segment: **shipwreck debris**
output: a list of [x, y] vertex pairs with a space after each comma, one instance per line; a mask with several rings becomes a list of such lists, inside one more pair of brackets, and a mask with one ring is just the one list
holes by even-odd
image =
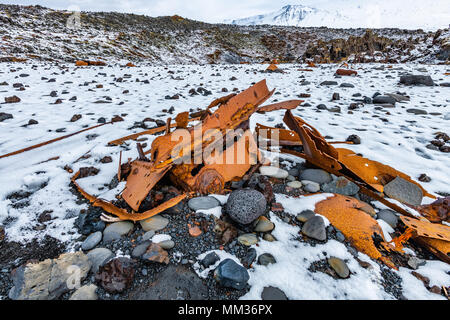
[[[258, 161], [262, 159], [255, 140], [248, 127], [248, 121], [253, 112], [265, 112], [283, 109], [292, 109], [301, 104], [302, 100], [293, 100], [260, 107], [274, 92], [268, 90], [265, 79], [239, 94], [233, 94], [214, 100], [206, 109], [205, 113], [194, 120], [201, 120], [200, 124], [188, 128], [187, 123], [194, 119], [189, 119], [187, 113], [179, 114], [175, 119], [175, 125], [168, 120], [165, 127], [160, 127], [112, 141], [110, 144], [120, 144], [129, 139], [134, 139], [144, 134], [152, 134], [165, 131], [165, 135], [155, 138], [150, 149], [144, 152], [138, 144], [139, 157], [134, 161], [119, 165], [118, 176], [120, 180], [127, 180], [126, 186], [120, 197], [132, 208], [130, 212], [111, 203], [97, 198], [85, 192], [76, 182], [80, 174], [76, 173], [72, 178], [74, 185], [93, 205], [101, 207], [107, 212], [116, 216], [116, 219], [103, 214], [104, 221], [128, 220], [137, 221], [149, 218], [177, 204], [193, 192], [204, 194], [223, 192], [226, 183], [243, 177]], [[177, 196], [150, 210], [139, 212], [142, 203], [153, 188], [167, 174], [174, 184], [181, 187], [187, 194]], [[208, 157], [198, 162], [195, 153], [198, 147], [204, 150], [209, 148], [213, 150]], [[211, 130], [215, 131], [225, 142], [223, 149], [213, 149], [216, 147]], [[174, 149], [180, 142], [176, 137], [187, 131], [190, 139], [180, 147], [174, 155]], [[226, 132], [231, 129], [243, 129], [231, 135]], [[244, 150], [233, 147], [239, 143], [244, 146]], [[190, 160], [179, 164], [177, 160]], [[215, 113], [209, 110], [217, 106]], [[177, 127], [173, 132], [169, 130], [173, 127]], [[188, 154], [184, 154], [185, 150], [189, 150]], [[219, 159], [223, 161], [213, 161]]]
[[81, 60], [77, 60], [75, 63], [76, 66], [106, 66], [106, 63], [102, 61], [97, 61]]
[[336, 71], [336, 75], [344, 76], [348, 76], [357, 75], [357, 71], [346, 69], [339, 69]]
[[387, 200], [383, 195], [384, 186], [393, 180], [398, 177], [419, 187], [422, 191], [424, 196], [432, 198], [437, 198], [425, 190], [422, 186], [403, 173], [391, 167], [369, 159], [359, 156], [351, 150], [342, 148], [335, 148], [329, 143], [325, 139], [317, 130], [298, 117], [294, 117], [291, 112], [287, 109], [284, 119], [289, 128], [297, 134], [302, 142], [303, 152], [300, 152], [285, 148], [281, 150], [282, 152], [298, 156], [306, 160], [314, 165], [338, 176], [344, 176], [353, 183], [357, 184], [363, 193], [381, 202], [392, 209], [404, 215], [411, 216], [408, 211], [396, 204]]
[[411, 217], [400, 216], [401, 220], [407, 227], [404, 233], [398, 237], [393, 239], [392, 241], [395, 245], [397, 252], [403, 248], [402, 243], [410, 239], [410, 238], [425, 248], [441, 260], [447, 263], [450, 263], [450, 227], [442, 224], [432, 223], [423, 218], [419, 219], [409, 218]]

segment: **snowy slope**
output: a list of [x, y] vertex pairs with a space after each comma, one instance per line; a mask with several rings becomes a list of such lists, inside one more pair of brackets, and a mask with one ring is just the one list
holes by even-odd
[[[251, 17], [233, 20], [227, 22], [239, 25], [257, 25], [266, 24], [287, 26], [314, 27], [356, 28], [360, 27], [375, 28], [396, 28], [434, 30], [448, 27], [450, 20], [450, 6], [448, 0], [439, 0], [433, 1], [433, 5], [425, 1], [413, 0], [401, 0], [391, 1], [385, 0], [363, 1], [364, 0], [350, 1], [339, 0], [335, 1], [327, 1], [311, 2], [311, 5], [291, 5], [285, 6], [277, 11]], [[311, 1], [302, 1], [306, 4]]]

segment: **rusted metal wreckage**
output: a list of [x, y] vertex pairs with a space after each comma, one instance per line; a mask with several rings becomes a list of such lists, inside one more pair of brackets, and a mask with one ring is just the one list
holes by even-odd
[[[358, 155], [351, 150], [343, 148], [335, 148], [313, 127], [308, 124], [301, 118], [293, 116], [290, 110], [286, 110], [284, 122], [291, 130], [282, 129], [278, 134], [280, 146], [284, 146], [280, 152], [301, 157], [311, 164], [337, 176], [343, 176], [348, 180], [356, 184], [362, 193], [380, 202], [399, 213], [401, 220], [407, 227], [404, 233], [390, 242], [386, 243], [381, 229], [377, 222], [368, 214], [366, 204], [356, 199], [336, 194], [332, 197], [317, 204], [314, 211], [327, 217], [333, 225], [341, 231], [344, 235], [357, 249], [375, 259], [379, 259], [389, 266], [396, 268], [394, 264], [376, 248], [372, 237], [375, 233], [382, 240], [379, 244], [386, 251], [394, 251], [401, 252], [403, 242], [411, 238], [425, 247], [441, 260], [450, 263], [450, 227], [441, 223], [450, 221], [449, 210], [450, 198], [439, 199], [428, 205], [415, 206], [404, 204], [412, 210], [408, 210], [391, 201], [384, 193], [384, 185], [399, 177], [419, 187], [423, 195], [432, 198], [437, 198], [425, 190], [421, 185], [414, 181], [407, 175], [391, 167]], [[257, 124], [256, 131], [263, 129], [272, 131], [277, 129]], [[302, 152], [293, 150], [291, 146], [301, 146]]]
[[[116, 206], [110, 202], [99, 199], [85, 192], [76, 181], [80, 175], [78, 171], [71, 179], [79, 191], [95, 206], [101, 207], [107, 212], [117, 217], [116, 219], [105, 214], [101, 218], [106, 221], [127, 220], [137, 221], [149, 218], [177, 204], [194, 192], [202, 194], [217, 193], [223, 192], [226, 182], [241, 179], [261, 157], [255, 140], [249, 129], [249, 118], [255, 112], [266, 112], [284, 109], [294, 109], [301, 104], [303, 100], [292, 100], [284, 102], [261, 106], [274, 93], [268, 89], [264, 80], [238, 94], [233, 94], [214, 100], [200, 116], [194, 115], [190, 118], [187, 112], [178, 114], [174, 123], [169, 119], [165, 127], [155, 128], [109, 142], [113, 145], [119, 145], [128, 140], [137, 138], [142, 135], [154, 134], [165, 131], [165, 134], [154, 139], [150, 150], [144, 151], [138, 143], [138, 149], [139, 157], [135, 160], [119, 165], [118, 175], [119, 181], [127, 179], [126, 185], [120, 197], [131, 207], [130, 211]], [[184, 190], [185, 194], [179, 195], [147, 211], [139, 212], [140, 206], [154, 186], [167, 174], [173, 183]], [[226, 142], [221, 154], [211, 153], [211, 157], [227, 157], [230, 153], [235, 159], [225, 159], [216, 162], [205, 159], [195, 162], [195, 150], [204, 150], [212, 147], [217, 139], [212, 139], [210, 130], [215, 130]], [[234, 147], [235, 142], [245, 138], [244, 161], [237, 161], [239, 149]], [[188, 143], [180, 146], [178, 137], [181, 130], [187, 130], [191, 136]], [[226, 134], [230, 129], [242, 129], [237, 135]], [[191, 157], [190, 161], [176, 162], [185, 156]], [[187, 127], [189, 121], [201, 121], [196, 125]], [[174, 155], [174, 149], [178, 144], [180, 152]], [[182, 150], [194, 150], [187, 155]], [[213, 107], [217, 107], [217, 111], [211, 112]], [[171, 127], [175, 127], [175, 131], [170, 131]]]
[[[378, 223], [372, 216], [375, 212], [370, 205], [354, 198], [337, 194], [316, 204], [315, 212], [324, 216], [360, 251], [395, 268], [395, 264], [386, 256], [386, 252], [401, 252], [403, 242], [411, 239], [423, 246], [442, 260], [450, 264], [450, 227], [441, 223], [449, 221], [449, 198], [439, 199], [429, 205], [413, 206], [403, 206], [391, 201], [384, 192], [384, 185], [399, 177], [419, 187], [425, 197], [436, 198], [405, 174], [391, 167], [358, 155], [347, 148], [334, 148], [332, 144], [352, 142], [329, 142], [313, 127], [300, 118], [290, 112], [304, 101], [292, 100], [261, 106], [276, 90], [269, 91], [264, 79], [239, 94], [233, 94], [214, 100], [205, 110], [191, 114], [184, 112], [177, 115], [173, 122], [170, 117], [165, 126], [157, 127], [112, 141], [109, 145], [120, 145], [129, 140], [135, 140], [144, 135], [163, 134], [154, 139], [150, 149], [146, 151], [137, 142], [138, 158], [122, 163], [121, 153], [117, 175], [119, 181], [126, 181], [126, 186], [118, 197], [127, 203], [120, 208], [111, 202], [96, 197], [84, 191], [76, 181], [83, 176], [79, 171], [72, 176], [71, 181], [81, 194], [95, 206], [114, 216], [103, 214], [102, 219], [109, 222], [121, 220], [137, 221], [146, 219], [174, 206], [196, 193], [203, 194], [226, 192], [226, 183], [248, 177], [264, 162], [258, 143], [249, 128], [249, 119], [254, 112], [262, 113], [285, 109], [284, 121], [290, 130], [256, 124], [256, 137], [264, 130], [266, 140], [281, 147], [280, 152], [303, 158], [309, 163], [337, 176], [343, 176], [358, 186], [361, 192], [399, 213], [405, 231], [388, 243]], [[142, 203], [160, 180], [166, 176], [185, 192], [149, 208], [142, 208]], [[217, 162], [202, 159], [195, 161], [198, 156], [194, 150], [215, 147], [216, 139], [209, 133], [211, 129], [226, 141], [224, 146], [211, 152], [211, 157], [224, 160]], [[54, 140], [1, 156], [0, 158], [17, 154], [59, 140]], [[190, 137], [187, 142], [180, 145], [178, 137], [182, 130], [187, 131]], [[244, 141], [244, 150], [233, 148], [238, 141]], [[240, 152], [244, 153], [244, 162], [235, 161]], [[229, 136], [228, 129], [242, 129]], [[223, 158], [231, 151], [233, 161]], [[176, 162], [187, 157], [193, 161]], [[200, 122], [191, 126], [187, 125], [192, 122]], [[179, 151], [173, 153], [177, 145]]]

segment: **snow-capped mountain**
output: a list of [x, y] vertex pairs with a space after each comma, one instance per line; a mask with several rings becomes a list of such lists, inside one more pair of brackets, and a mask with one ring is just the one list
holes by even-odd
[[264, 24], [286, 26], [311, 27], [352, 28], [393, 28], [435, 30], [449, 27], [450, 20], [450, 7], [447, 0], [434, 0], [432, 6], [421, 0], [380, 0], [364, 1], [360, 0], [352, 1], [337, 0], [331, 1], [320, 1], [316, 3], [306, 0], [302, 3], [311, 3], [311, 5], [286, 5], [277, 11], [250, 17], [224, 21], [226, 23], [240, 25], [260, 25]]
[[318, 10], [314, 8], [306, 6], [300, 5], [288, 5], [283, 7], [278, 11], [263, 15], [259, 15], [251, 17], [229, 21], [226, 22], [239, 25], [258, 25], [267, 24], [271, 25], [294, 26], [300, 26], [302, 21], [309, 15], [317, 12]]

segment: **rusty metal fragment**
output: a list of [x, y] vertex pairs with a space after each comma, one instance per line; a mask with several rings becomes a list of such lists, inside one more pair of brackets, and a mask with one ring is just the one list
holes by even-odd
[[276, 128], [267, 126], [257, 123], [255, 129], [256, 134], [260, 139], [265, 138], [270, 141], [274, 140], [278, 140], [277, 143], [281, 146], [298, 146], [303, 145], [299, 138], [297, 133], [293, 131], [285, 129]]
[[274, 71], [278, 69], [278, 67], [276, 65], [272, 63], [272, 64], [269, 65], [266, 70], [270, 71]]
[[[109, 222], [117, 219], [138, 221], [158, 213], [176, 204], [188, 195], [183, 195], [172, 199], [151, 210], [140, 213], [139, 209], [144, 200], [160, 179], [167, 174], [175, 184], [182, 187], [185, 192], [214, 193], [223, 192], [226, 182], [242, 178], [261, 157], [255, 140], [248, 128], [249, 117], [274, 93], [268, 90], [265, 79], [239, 94], [233, 94], [214, 100], [206, 109], [199, 118], [189, 119], [189, 113], [182, 113], [176, 116], [174, 125], [168, 120], [166, 126], [152, 129], [109, 142], [118, 145], [129, 139], [134, 139], [144, 134], [152, 134], [165, 131], [165, 135], [154, 138], [150, 150], [144, 151], [138, 143], [138, 159], [121, 165], [121, 155], [120, 157], [118, 175], [119, 180], [127, 179], [126, 186], [121, 196], [133, 211], [129, 212], [106, 201], [96, 198], [82, 190], [76, 182], [79, 172], [71, 180], [84, 196], [96, 206], [100, 207], [119, 218], [102, 217]], [[197, 150], [198, 146], [202, 150], [216, 146], [211, 131], [212, 129], [225, 139], [225, 147], [217, 149], [212, 148], [211, 154], [199, 163], [195, 161], [197, 156], [190, 150]], [[188, 146], [191, 153], [186, 155], [181, 152], [173, 154], [174, 148], [180, 145], [178, 137], [180, 130], [186, 130], [191, 137], [190, 141], [181, 145], [180, 150], [184, 150]], [[296, 100], [266, 106], [265, 111], [296, 108], [302, 101]], [[244, 129], [242, 135], [227, 136], [229, 129]], [[201, 119], [201, 123], [192, 127], [187, 127], [188, 122]], [[192, 161], [179, 164], [176, 160], [186, 160], [186, 157]], [[194, 134], [197, 129], [202, 134], [198, 137]], [[242, 150], [236, 147], [239, 143], [244, 146]], [[209, 110], [215, 107], [219, 107], [213, 113]], [[170, 132], [170, 127], [177, 127], [174, 131]]]
[[374, 259], [381, 261], [392, 268], [396, 268], [392, 261], [387, 257], [383, 256], [381, 252], [377, 248], [374, 242], [374, 236], [380, 238], [385, 242], [382, 230], [375, 219], [364, 211], [367, 204], [354, 198], [337, 194], [315, 204], [315, 212], [326, 217], [334, 227], [341, 231], [346, 238], [357, 250], [362, 252]]
[[[271, 127], [257, 123], [255, 127], [255, 132], [257, 136], [258, 136], [260, 140], [265, 139], [270, 141], [278, 139], [277, 143], [281, 146], [301, 146], [302, 142], [296, 132], [292, 130], [284, 129], [275, 127]], [[353, 142], [349, 141], [328, 141], [329, 144], [353, 144]]]
[[77, 66], [106, 66], [106, 63], [102, 61], [99, 61], [79, 60], [74, 64]]
[[[130, 140], [134, 140], [143, 135], [151, 135], [165, 131], [167, 129], [166, 126], [162, 126], [158, 127], [152, 128], [151, 129], [138, 133], [129, 135], [112, 141], [108, 142], [109, 145], [120, 145], [124, 143], [125, 141]], [[188, 120], [188, 122], [191, 122], [200, 120], [200, 117], [196, 117]], [[172, 125], [171, 123], [171, 128], [177, 126], [177, 123], [173, 123]]]
[[403, 247], [403, 243], [410, 239], [416, 242], [428, 250], [438, 258], [446, 263], [450, 263], [450, 227], [437, 223], [431, 223], [423, 218], [421, 220], [404, 216], [400, 216], [401, 221], [405, 224], [407, 228], [403, 234], [398, 237], [393, 239], [392, 241], [395, 245], [397, 251], [400, 251]]
[[415, 230], [417, 236], [431, 238], [439, 240], [450, 241], [450, 227], [441, 224], [435, 223], [431, 223], [426, 220], [421, 220], [408, 217], [400, 216], [400, 218], [406, 226]]
[[423, 237], [417, 237], [412, 240], [418, 243], [424, 247], [434, 255], [441, 260], [445, 262], [450, 264], [450, 242], [431, 238]]
[[[190, 128], [191, 138], [189, 150], [196, 150], [197, 146], [207, 147], [208, 139], [207, 130], [216, 129], [224, 136], [226, 130], [236, 128], [242, 123], [248, 120], [251, 114], [257, 110], [258, 106], [269, 98], [274, 93], [269, 91], [264, 80], [237, 95], [230, 95], [223, 98], [214, 100], [208, 107], [208, 109], [218, 105], [220, 106], [215, 112], [207, 116], [202, 122], [200, 126]], [[172, 169], [174, 160], [180, 159], [181, 155], [173, 157], [172, 152], [173, 148], [180, 142], [172, 137], [178, 129], [168, 134], [157, 138], [153, 141], [151, 149], [147, 153], [151, 154], [150, 162], [134, 161], [131, 165], [131, 172], [127, 180], [127, 184], [123, 192], [122, 197], [136, 212], [148, 193], [165, 174]], [[203, 166], [194, 176], [192, 172], [197, 166], [183, 164], [176, 167], [171, 175], [172, 179], [178, 182], [187, 191], [195, 190], [204, 193], [215, 191], [219, 192], [224, 188], [224, 183], [236, 177], [242, 176], [250, 167], [250, 163], [227, 165], [225, 158], [224, 164], [216, 164]], [[194, 132], [197, 128], [202, 134], [200, 140], [194, 136]], [[256, 144], [253, 139], [250, 143]]]
[[206, 109], [207, 110], [208, 110], [217, 106], [219, 106], [226, 103], [227, 102], [233, 97], [237, 94], [233, 93], [226, 96], [221, 97], [214, 100], [210, 103]]
[[85, 198], [91, 202], [93, 206], [100, 207], [107, 212], [114, 215], [118, 218], [115, 219], [105, 215], [102, 215], [103, 220], [110, 222], [121, 220], [130, 220], [135, 222], [142, 220], [147, 219], [161, 212], [174, 206], [183, 200], [189, 195], [186, 194], [180, 195], [173, 198], [150, 210], [140, 213], [129, 212], [124, 209], [119, 208], [110, 202], [100, 199], [88, 193], [83, 189], [79, 185], [76, 181], [80, 175], [80, 171], [78, 171], [71, 179], [72, 182], [77, 189]]
[[412, 180], [411, 177], [391, 167], [378, 162], [357, 155], [352, 151], [348, 149], [337, 149], [340, 163], [341, 162], [350, 170], [355, 173], [361, 178], [380, 192], [383, 192], [383, 186], [394, 179], [396, 177], [400, 177], [407, 181], [416, 185], [420, 188], [425, 196], [434, 198], [434, 196], [430, 194], [418, 183]]
[[273, 111], [285, 109], [286, 110], [291, 110], [297, 108], [300, 104], [304, 102], [303, 100], [287, 100], [289, 101], [285, 101], [260, 107], [257, 110], [258, 113], [261, 113]]
[[432, 203], [426, 205], [416, 206], [415, 209], [423, 216], [432, 222], [440, 222], [445, 221], [450, 222], [450, 196], [446, 196], [448, 197], [439, 198]]
[[131, 163], [131, 171], [128, 177], [127, 184], [122, 194], [123, 198], [133, 210], [138, 211], [141, 204], [149, 192], [156, 184], [168, 171], [170, 167], [159, 169], [154, 168], [153, 164], [143, 161], [137, 160]]
[[338, 69], [336, 72], [336, 74], [342, 76], [346, 76], [357, 75], [357, 72], [353, 70], [345, 69]]
[[411, 216], [409, 212], [397, 205], [387, 200], [383, 194], [383, 186], [397, 177], [401, 177], [409, 182], [419, 186], [425, 196], [435, 198], [435, 196], [427, 192], [421, 185], [414, 181], [407, 175], [391, 167], [369, 159], [359, 156], [349, 149], [336, 149], [329, 143], [325, 139], [316, 129], [308, 124], [302, 119], [298, 117], [294, 117], [288, 109], [283, 120], [289, 128], [297, 133], [303, 145], [303, 152], [286, 149], [282, 149], [282, 152], [295, 155], [303, 158], [314, 165], [338, 176], [344, 176], [349, 180], [357, 184], [362, 192], [386, 205], [396, 211], [404, 215]]
[[175, 119], [176, 124], [176, 128], [186, 128], [189, 122], [189, 112], [184, 112], [178, 114]]

